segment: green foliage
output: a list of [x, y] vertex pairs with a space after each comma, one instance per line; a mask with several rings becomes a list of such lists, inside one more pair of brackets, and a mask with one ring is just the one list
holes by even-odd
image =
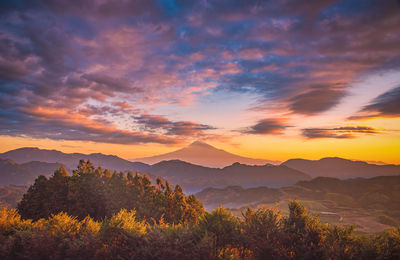
[[219, 207], [211, 213], [206, 213], [200, 220], [197, 229], [197, 233], [201, 236], [206, 236], [211, 242], [214, 248], [215, 249], [213, 253], [214, 257], [225, 257], [227, 252], [230, 248], [234, 248], [238, 245], [240, 238], [240, 234], [239, 223], [238, 219], [233, 216], [229, 211], [222, 207]]
[[276, 209], [261, 208], [255, 211], [249, 208], [243, 213], [242, 231], [243, 235], [242, 241], [245, 245], [245, 247], [252, 251], [252, 254], [258, 259], [272, 259], [283, 258], [285, 251], [281, 250], [282, 246], [281, 236], [282, 224], [282, 217]]
[[23, 218], [30, 218], [36, 220], [49, 217], [50, 215], [65, 212], [78, 218], [83, 219], [88, 216], [98, 220], [110, 217], [122, 209], [135, 210], [137, 217], [142, 220], [154, 219], [158, 220], [162, 218], [169, 223], [186, 223], [196, 222], [204, 212], [203, 206], [195, 196], [186, 196], [178, 184], [173, 191], [168, 183], [164, 185], [159, 178], [157, 182], [157, 187], [152, 184], [146, 175], [133, 174], [131, 171], [126, 174], [116, 172], [112, 174], [107, 170], [96, 168], [88, 161], [81, 160], [78, 167], [70, 177], [63, 167], [58, 170], [48, 179], [42, 175], [38, 177], [18, 205], [18, 209]]

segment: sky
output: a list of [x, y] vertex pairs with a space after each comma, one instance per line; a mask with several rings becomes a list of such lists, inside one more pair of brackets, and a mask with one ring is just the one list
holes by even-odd
[[13, 0], [0, 2], [0, 152], [27, 146], [71, 152], [115, 154], [124, 158], [138, 158], [174, 151], [198, 139], [241, 156], [283, 161], [292, 158], [318, 159], [329, 155], [352, 159], [400, 164], [400, 0], [306, 0], [267, 0], [263, 1], [205, 0], [197, 1], [151, 0], [48, 0], [34, 1]]

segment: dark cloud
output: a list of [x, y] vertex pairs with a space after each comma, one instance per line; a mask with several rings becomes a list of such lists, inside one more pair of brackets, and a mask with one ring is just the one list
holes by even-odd
[[142, 115], [133, 117], [137, 121], [136, 122], [144, 126], [145, 129], [165, 131], [166, 135], [189, 136], [206, 136], [205, 131], [215, 129], [214, 127], [189, 121], [171, 121], [164, 117], [159, 115], [151, 115], [146, 114]]
[[262, 135], [271, 134], [281, 134], [289, 126], [285, 124], [284, 120], [278, 119], [265, 119], [261, 120], [256, 124], [252, 126], [247, 129], [241, 131], [242, 133], [249, 134], [258, 134]]
[[[142, 91], [140, 88], [136, 87], [134, 81], [128, 78], [124, 77], [120, 77], [120, 78], [102, 74], [96, 73], [98, 74], [85, 74], [81, 77], [91, 82], [95, 83], [96, 86], [94, 88], [95, 91], [100, 91], [104, 92], [108, 91], [115, 92], [124, 92], [124, 93], [128, 92], [133, 93]], [[112, 96], [112, 93], [107, 94]]]
[[295, 96], [289, 100], [289, 107], [291, 111], [295, 113], [302, 114], [311, 115], [320, 113], [326, 111], [330, 109], [339, 103], [341, 99], [345, 96], [345, 91], [342, 89], [333, 88], [329, 86], [319, 86], [299, 95]]
[[371, 116], [390, 117], [400, 117], [400, 87], [396, 87], [377, 97], [368, 105], [361, 110], [361, 114], [366, 113], [365, 117]]
[[379, 131], [371, 127], [357, 126], [355, 127], [348, 127], [326, 128], [310, 128], [302, 129], [302, 135], [307, 138], [309, 139], [326, 138], [332, 138], [343, 139], [354, 138], [359, 134], [374, 134], [379, 133]]
[[128, 16], [137, 16], [145, 14], [149, 15], [150, 14], [154, 15], [162, 13], [159, 7], [156, 3], [156, 1], [138, 0], [131, 1], [115, 0], [96, 1], [88, 0], [61, 0], [25, 1], [2, 1], [0, 5], [0, 12], [9, 12], [15, 10], [49, 10], [57, 14], [62, 15], [68, 14], [78, 16], [87, 16], [101, 18], [111, 18], [121, 16], [127, 17]]

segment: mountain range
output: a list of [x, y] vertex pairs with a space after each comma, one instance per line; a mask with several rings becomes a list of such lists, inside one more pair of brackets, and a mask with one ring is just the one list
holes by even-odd
[[276, 165], [267, 164], [262, 166], [252, 165], [246, 165], [238, 163], [222, 168], [213, 168], [196, 165], [177, 160], [164, 161], [150, 166], [146, 171], [154, 175], [163, 177], [173, 183], [177, 183], [181, 185], [185, 191], [190, 192], [198, 191], [207, 187], [224, 187], [230, 185], [241, 185], [244, 187], [255, 187], [259, 186], [278, 187], [294, 184], [298, 181], [312, 179], [309, 175], [283, 165], [274, 166]]
[[138, 158], [133, 160], [143, 162], [149, 164], [154, 164], [162, 161], [173, 160], [179, 160], [191, 163], [208, 167], [217, 168], [222, 168], [231, 165], [236, 162], [243, 164], [252, 165], [264, 165], [268, 163], [273, 164], [278, 164], [281, 162], [277, 161], [260, 159], [256, 159], [239, 156], [228, 152], [221, 149], [218, 149], [210, 145], [200, 141], [196, 141], [191, 144], [190, 145], [179, 150], [164, 154], [150, 157]]
[[[269, 164], [262, 166], [254, 166], [244, 165], [237, 163], [222, 169], [218, 168], [211, 168], [192, 164], [177, 160], [165, 161], [152, 165], [146, 165], [145, 170], [139, 171], [149, 176], [154, 183], [157, 175], [173, 184], [180, 184], [185, 192], [191, 193], [199, 191], [207, 187], [224, 187], [228, 185], [242, 185], [245, 187], [252, 187], [262, 185], [273, 187], [279, 187], [296, 183], [297, 181], [311, 179], [308, 175], [285, 166], [274, 166]], [[19, 164], [9, 159], [0, 159], [0, 185], [28, 185], [33, 183], [34, 179], [41, 174], [48, 176], [52, 174], [55, 170], [64, 165], [59, 163], [37, 162], [37, 161]], [[68, 168], [67, 171], [71, 172]]]
[[140, 162], [133, 162], [126, 160], [114, 155], [107, 155], [100, 153], [85, 154], [79, 153], [65, 153], [55, 150], [50, 150], [28, 147], [13, 150], [0, 154], [0, 159], [9, 159], [17, 163], [25, 163], [33, 161], [37, 161], [51, 163], [60, 163], [71, 169], [75, 169], [78, 166], [80, 159], [89, 160], [96, 166], [100, 166], [110, 170], [125, 171], [129, 170], [142, 172], [148, 168], [148, 165]]
[[[400, 165], [377, 165], [359, 161], [355, 161], [339, 158], [325, 158], [317, 160], [291, 159], [279, 165], [274, 165], [267, 163], [263, 165], [252, 165], [236, 162], [222, 168], [218, 167], [210, 167], [206, 165], [198, 165], [182, 160], [186, 158], [192, 158], [198, 153], [204, 154], [200, 161], [210, 155], [216, 156], [213, 162], [226, 162], [228, 157], [233, 160], [232, 154], [216, 148], [201, 142], [195, 142], [187, 147], [176, 151], [175, 155], [180, 155], [174, 160], [165, 160], [151, 165], [141, 162], [132, 162], [113, 155], [106, 155], [99, 153], [88, 154], [74, 153], [65, 153], [55, 150], [46, 150], [35, 148], [21, 148], [0, 154], [0, 158], [4, 160], [0, 161], [0, 184], [5, 185], [11, 184], [24, 185], [31, 183], [40, 174], [49, 175], [62, 165], [70, 169], [75, 169], [81, 159], [90, 160], [95, 167], [100, 166], [109, 170], [128, 171], [147, 173], [152, 180], [158, 175], [174, 184], [180, 184], [185, 192], [196, 192], [208, 187], [222, 187], [239, 185], [246, 188], [259, 186], [280, 187], [293, 184], [302, 180], [308, 180], [316, 176], [333, 177], [343, 179], [359, 177], [366, 177], [396, 175], [400, 175]], [[248, 161], [255, 163], [256, 161]]]
[[400, 165], [378, 165], [365, 162], [361, 161], [356, 161], [335, 157], [329, 157], [318, 160], [291, 159], [281, 164], [305, 173], [306, 173], [312, 177], [324, 176], [325, 177], [332, 177], [342, 179], [362, 177], [387, 176], [400, 175]]

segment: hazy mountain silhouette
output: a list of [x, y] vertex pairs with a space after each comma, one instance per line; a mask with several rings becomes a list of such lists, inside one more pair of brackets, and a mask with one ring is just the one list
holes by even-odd
[[4, 159], [8, 159], [12, 160], [17, 163], [24, 163], [33, 161], [37, 161], [51, 163], [60, 163], [72, 169], [76, 169], [80, 159], [89, 160], [97, 167], [98, 166], [111, 170], [124, 171], [128, 170], [137, 171], [143, 171], [147, 169], [148, 165], [143, 163], [137, 162], [133, 162], [126, 160], [114, 155], [106, 155], [99, 153], [88, 154], [74, 153], [65, 153], [55, 150], [49, 150], [34, 148], [20, 148], [0, 154], [0, 158]]
[[150, 164], [154, 164], [162, 161], [169, 160], [179, 160], [191, 163], [208, 167], [214, 167], [221, 168], [232, 164], [236, 162], [251, 165], [265, 165], [266, 163], [277, 164], [280, 162], [276, 161], [272, 161], [260, 159], [255, 159], [239, 156], [214, 147], [210, 145], [200, 141], [196, 141], [188, 146], [173, 152], [168, 153], [155, 156], [135, 159], [135, 161], [138, 161]]
[[185, 191], [190, 192], [198, 191], [207, 187], [225, 187], [231, 185], [240, 185], [244, 187], [254, 187], [258, 186], [279, 187], [293, 184], [300, 180], [307, 180], [311, 177], [304, 173], [285, 166], [276, 166], [268, 164], [261, 166], [253, 166], [236, 163], [223, 168], [213, 168], [196, 165], [178, 160], [173, 160], [169, 161], [163, 161], [151, 166], [146, 170], [151, 174], [162, 177], [174, 183], [180, 184]]
[[[81, 159], [90, 160], [95, 167], [100, 166], [111, 170], [124, 171], [137, 171], [145, 173], [153, 180], [158, 176], [167, 179], [173, 184], [180, 184], [185, 191], [190, 192], [198, 191], [207, 187], [224, 187], [228, 185], [242, 185], [245, 187], [252, 187], [262, 185], [273, 187], [278, 187], [293, 184], [300, 180], [305, 180], [310, 179], [310, 176], [296, 170], [283, 166], [275, 166], [268, 164], [261, 166], [253, 166], [236, 163], [221, 169], [201, 166], [178, 160], [164, 161], [151, 165], [139, 162], [131, 162], [113, 155], [106, 155], [98, 153], [86, 155], [87, 154], [75, 153], [68, 154], [55, 150], [46, 150], [35, 148], [21, 148], [0, 154], [0, 158], [4, 158], [9, 159], [3, 161], [4, 166], [1, 168], [3, 176], [3, 180], [0, 184], [6, 185], [9, 184], [19, 185], [32, 182], [39, 174], [52, 174], [61, 164], [71, 169], [75, 169]], [[209, 151], [209, 154], [228, 154], [229, 158], [236, 158], [230, 154], [201, 142], [195, 142], [186, 150], [194, 152], [203, 151]], [[195, 152], [191, 154], [195, 157]]]
[[0, 185], [0, 208], [6, 207], [9, 208], [15, 208], [23, 196], [23, 194], [27, 191], [28, 187], [24, 186], [8, 185]]
[[342, 179], [358, 177], [366, 177], [383, 176], [400, 175], [400, 165], [381, 165], [371, 164], [361, 161], [355, 161], [334, 157], [330, 157], [317, 160], [291, 159], [281, 164], [308, 174], [313, 177], [321, 176], [326, 177], [333, 177]]
[[64, 165], [57, 163], [52, 163], [40, 162], [36, 161], [20, 164], [8, 159], [4, 160], [0, 159], [0, 185], [7, 185], [11, 184], [16, 185], [27, 185], [33, 183], [37, 176], [42, 175], [48, 176], [52, 174], [55, 170], [59, 168]]
[[[71, 169], [75, 169], [81, 159], [90, 160], [94, 166], [120, 171], [137, 171], [147, 173], [153, 179], [157, 176], [164, 178], [175, 184], [180, 184], [187, 192], [195, 192], [207, 187], [222, 187], [239, 185], [245, 187], [254, 187], [258, 186], [279, 187], [293, 184], [301, 180], [305, 180], [319, 176], [341, 178], [368, 177], [400, 174], [400, 166], [392, 165], [377, 165], [359, 161], [354, 161], [338, 158], [326, 158], [315, 161], [299, 159], [288, 160], [280, 165], [247, 165], [236, 162], [223, 168], [206, 167], [179, 160], [162, 161], [153, 165], [148, 165], [141, 162], [132, 162], [113, 155], [106, 155], [99, 153], [89, 154], [73, 153], [69, 154], [54, 150], [44, 150], [36, 148], [21, 148], [0, 154], [0, 158], [13, 160], [3, 160], [0, 167], [2, 178], [1, 184], [24, 184], [35, 179], [39, 174], [50, 174], [62, 164]], [[209, 159], [209, 164], [216, 164], [239, 158], [250, 160], [248, 163], [260, 161], [233, 155], [201, 142], [195, 142], [189, 146], [172, 153], [158, 157], [174, 154], [178, 156], [184, 156], [188, 160], [195, 160], [196, 154], [200, 154], [197, 160], [205, 162]]]

